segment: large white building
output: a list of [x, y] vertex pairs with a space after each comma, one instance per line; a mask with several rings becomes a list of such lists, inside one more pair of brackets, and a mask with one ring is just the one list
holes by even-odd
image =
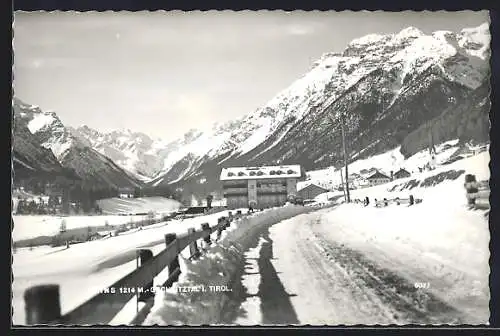
[[288, 199], [297, 196], [297, 181], [301, 179], [303, 175], [300, 165], [289, 165], [285, 166], [240, 167], [223, 168], [220, 177], [223, 186], [227, 207], [231, 209], [248, 207], [250, 204], [255, 208], [266, 208], [284, 205]]

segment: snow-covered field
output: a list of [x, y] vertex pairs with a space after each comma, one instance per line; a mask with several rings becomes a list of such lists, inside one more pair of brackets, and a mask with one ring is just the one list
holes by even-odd
[[[13, 221], [12, 240], [16, 241], [33, 238], [41, 236], [51, 236], [58, 233], [63, 219], [67, 230], [88, 227], [103, 226], [107, 224], [111, 226], [125, 224], [144, 220], [150, 218], [146, 215], [126, 215], [74, 216], [25, 215], [13, 215]], [[134, 213], [147, 212], [145, 208], [154, 211], [154, 219], [160, 218], [163, 215], [176, 210], [180, 208], [180, 203], [166, 198], [159, 197], [148, 199], [107, 199], [105, 204], [109, 210], [115, 209], [115, 211], [108, 211], [120, 213], [119, 209], [123, 209], [125, 213], [129, 212]], [[143, 205], [144, 209], [139, 207]], [[121, 204], [122, 208], [118, 208]]]
[[98, 202], [99, 207], [101, 208], [104, 214], [119, 214], [123, 213], [125, 214], [146, 213], [150, 211], [158, 213], [167, 213], [179, 209], [182, 205], [177, 201], [172, 199], [161, 197], [146, 197], [142, 198], [131, 198], [127, 199], [117, 198], [112, 198], [100, 200]]
[[15, 241], [43, 236], [51, 236], [58, 233], [63, 220], [65, 221], [67, 230], [86, 227], [103, 226], [107, 223], [110, 225], [117, 225], [129, 223], [132, 221], [139, 221], [149, 218], [145, 215], [127, 216], [63, 216], [25, 215], [13, 215], [13, 222], [12, 239]]
[[[178, 283], [155, 298], [155, 307], [144, 324], [216, 323], [221, 317], [217, 315], [228, 303], [223, 293], [212, 293], [203, 300], [203, 293], [186, 297], [177, 292], [178, 286], [231, 284], [231, 275], [242, 267], [242, 253], [247, 264], [241, 277], [241, 284], [245, 294], [229, 323], [248, 325], [273, 324], [311, 324], [315, 325], [415, 323], [430, 324], [451, 323], [473, 324], [488, 323], [489, 234], [487, 218], [484, 211], [468, 210], [463, 183], [465, 174], [472, 173], [481, 181], [489, 178], [489, 153], [482, 153], [420, 173], [416, 172], [410, 177], [375, 187], [351, 191], [353, 198], [407, 197], [411, 194], [424, 201], [411, 207], [392, 205], [382, 208], [357, 204], [342, 204], [333, 209], [326, 209], [296, 216], [272, 226], [268, 231], [259, 232], [258, 228], [279, 220], [264, 211], [235, 223], [223, 233], [223, 240], [201, 259], [194, 262], [186, 262], [188, 256], [184, 250], [181, 260], [181, 277]], [[100, 289], [114, 282], [135, 268], [135, 249], [148, 246], [156, 254], [164, 248], [164, 234], [171, 232], [184, 233], [191, 227], [199, 228], [204, 221], [215, 225], [218, 217], [228, 215], [223, 212], [211, 215], [153, 225], [140, 231], [130, 231], [116, 237], [74, 245], [68, 249], [52, 248], [19, 249], [13, 256], [13, 286], [14, 324], [24, 324], [23, 293], [30, 286], [45, 283], [60, 283], [62, 313], [67, 312], [89, 298]], [[413, 179], [420, 181], [449, 170], [464, 171], [457, 179], [446, 180], [432, 187], [418, 187], [400, 192], [390, 192], [392, 188]], [[127, 323], [135, 311], [135, 303], [130, 302], [111, 324]], [[256, 240], [250, 251], [241, 241]], [[163, 271], [156, 280], [168, 275]]]
[[[435, 160], [432, 160], [427, 150], [423, 150], [406, 159], [400, 152], [400, 147], [395, 148], [382, 154], [373, 156], [369, 158], [358, 160], [349, 164], [349, 174], [358, 174], [366, 177], [371, 174], [363, 174], [362, 171], [374, 168], [389, 176], [391, 171], [396, 172], [402, 168], [413, 174], [420, 175], [419, 168], [423, 167], [428, 163], [433, 164], [434, 168], [438, 168], [458, 151], [461, 150], [458, 140], [452, 140], [443, 143], [436, 146]], [[298, 183], [297, 188], [300, 189], [312, 183], [322, 186], [328, 189], [341, 185], [341, 175], [340, 170], [335, 170], [332, 168], [317, 170], [307, 172], [309, 179]], [[479, 152], [479, 146], [465, 145], [465, 151], [467, 156], [473, 156], [474, 152]], [[488, 168], [489, 161], [484, 164], [484, 161], [476, 161], [475, 165], [480, 165]], [[447, 168], [452, 167], [452, 164], [441, 166]]]
[[181, 220], [175, 220], [146, 227], [141, 231], [134, 230], [120, 234], [119, 236], [73, 245], [68, 249], [58, 247], [54, 248], [44, 247], [35, 248], [31, 251], [27, 249], [18, 249], [13, 255], [12, 271], [13, 275], [13, 324], [25, 324], [23, 293], [28, 287], [39, 284], [56, 283], [60, 284], [61, 302], [61, 308], [63, 314], [88, 299], [99, 290], [113, 283], [130, 272], [136, 267], [135, 260], [135, 249], [142, 247], [151, 248], [155, 255], [165, 248], [164, 235], [168, 233], [182, 234], [187, 232], [188, 228], [200, 229], [202, 223], [208, 222], [212, 226], [217, 224], [217, 218], [228, 215], [227, 210], [215, 214]]

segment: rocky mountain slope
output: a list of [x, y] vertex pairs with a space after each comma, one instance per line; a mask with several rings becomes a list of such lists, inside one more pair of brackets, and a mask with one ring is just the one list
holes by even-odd
[[63, 167], [58, 161], [54, 154], [50, 150], [43, 147], [33, 138], [28, 128], [24, 125], [17, 125], [15, 124], [13, 128], [12, 151], [13, 175], [14, 181], [35, 176], [41, 177], [58, 176], [72, 178], [77, 178], [75, 173]]
[[[38, 107], [27, 104], [16, 98], [13, 103], [14, 125], [13, 144], [14, 162], [19, 162], [18, 166], [34, 166], [50, 174], [57, 175], [63, 170], [72, 174], [86, 185], [91, 186], [116, 188], [121, 187], [135, 187], [142, 184], [107, 157], [99, 153], [73, 135], [63, 124], [54, 112], [43, 112]], [[17, 174], [15, 165], [13, 174]]]
[[102, 133], [87, 126], [82, 126], [78, 128], [69, 128], [73, 135], [88, 146], [93, 148], [101, 154], [109, 158], [122, 168], [133, 174], [137, 178], [142, 180], [147, 179], [159, 173], [162, 167], [162, 152], [167, 151], [161, 142], [156, 142], [145, 134], [128, 130], [120, 131], [115, 131], [108, 133]]
[[463, 141], [488, 141], [489, 81], [489, 29], [486, 23], [478, 27], [464, 29], [458, 33], [439, 31], [427, 35], [415, 28], [409, 27], [395, 34], [384, 35], [372, 34], [353, 40], [341, 53], [327, 53], [314, 63], [309, 71], [273, 98], [264, 106], [241, 118], [226, 123], [216, 124], [208, 131], [191, 130], [182, 138], [170, 143], [128, 130], [103, 133], [84, 126], [76, 129], [61, 128], [54, 122], [50, 128], [40, 128], [52, 115], [46, 114], [29, 123], [30, 130], [44, 146], [51, 149], [62, 164], [82, 170], [83, 162], [99, 162], [113, 171], [125, 170], [152, 186], [168, 185], [183, 191], [185, 197], [190, 198], [192, 194], [203, 198], [207, 193], [220, 190], [218, 179], [221, 168], [236, 165], [285, 164], [300, 164], [307, 170], [339, 165], [342, 159], [340, 124], [340, 114], [346, 118], [348, 148], [352, 160], [361, 159], [401, 146], [402, 155], [408, 157], [429, 145], [429, 139], [437, 143], [457, 138]]
[[[74, 136], [84, 143], [111, 159], [121, 167], [132, 173], [139, 179], [147, 181], [163, 175], [168, 172], [173, 173], [176, 169], [172, 170], [176, 164], [179, 165], [184, 160], [194, 167], [187, 167], [193, 171], [196, 167], [196, 161], [206, 156], [214, 156], [213, 149], [228, 150], [232, 149], [231, 145], [225, 142], [230, 131], [239, 125], [239, 121], [232, 121], [225, 124], [215, 124], [211, 132], [203, 132], [193, 129], [186, 133], [183, 137], [172, 142], [167, 142], [161, 139], [152, 138], [143, 133], [129, 130], [116, 130], [109, 132], [100, 132], [85, 125], [77, 128], [69, 128]], [[183, 169], [179, 174], [185, 173]]]
[[401, 145], [405, 155], [409, 156], [429, 144], [429, 128], [435, 133], [433, 138], [440, 142], [459, 137], [463, 140], [487, 141], [489, 101], [489, 32], [487, 23], [478, 27], [465, 29], [458, 33], [440, 31], [427, 35], [415, 28], [407, 28], [396, 34], [384, 35], [369, 35], [352, 41], [343, 52], [324, 54], [307, 73], [261, 108], [230, 124], [215, 127], [210, 133], [191, 132], [191, 141], [178, 141], [179, 146], [172, 145], [165, 161], [170, 163], [164, 167], [165, 173], [152, 180], [153, 185], [167, 184], [182, 188], [186, 194], [193, 193], [201, 194], [219, 188], [217, 177], [222, 167], [233, 165], [295, 163], [303, 165], [305, 169], [316, 169], [337, 164], [342, 159], [339, 117], [342, 112], [346, 116], [349, 150], [353, 160], [380, 153]]

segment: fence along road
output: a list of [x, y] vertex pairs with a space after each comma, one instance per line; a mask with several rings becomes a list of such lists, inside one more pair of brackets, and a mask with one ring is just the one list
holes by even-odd
[[[239, 210], [234, 217], [230, 212], [228, 217], [223, 216], [218, 219], [218, 223], [214, 226], [210, 227], [208, 223], [203, 223], [200, 230], [191, 229], [187, 234], [181, 235], [169, 234], [165, 235], [166, 248], [153, 258], [151, 250], [140, 249], [137, 256], [141, 263], [135, 270], [114, 283], [110, 288], [130, 288], [145, 289], [142, 293], [128, 291], [113, 294], [105, 293], [99, 293], [65, 315], [61, 315], [59, 288], [58, 284], [39, 285], [27, 289], [24, 294], [26, 318], [26, 325], [35, 325], [39, 324], [50, 325], [65, 325], [108, 324], [134, 296], [139, 295], [139, 300], [147, 303], [138, 313], [132, 324], [141, 324], [143, 320], [153, 305], [153, 296], [147, 293], [146, 289], [151, 288], [154, 278], [168, 266], [169, 277], [163, 286], [170, 287], [177, 281], [180, 274], [178, 258], [181, 251], [190, 246], [191, 258], [196, 258], [200, 253], [197, 242], [201, 239], [210, 244], [210, 235], [216, 231], [218, 238], [234, 219], [238, 220], [244, 216]], [[280, 213], [281, 208], [269, 210], [273, 223], [285, 219], [301, 213], [317, 210], [313, 207], [294, 207], [295, 211], [288, 213]], [[262, 215], [262, 220], [267, 221], [271, 219], [264, 213], [256, 213], [257, 218]]]

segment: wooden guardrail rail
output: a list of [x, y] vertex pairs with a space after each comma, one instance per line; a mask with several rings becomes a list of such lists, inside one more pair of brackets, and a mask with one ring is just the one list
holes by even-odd
[[[207, 245], [212, 242], [211, 234], [216, 232], [216, 240], [220, 239], [224, 230], [228, 228], [234, 219], [241, 219], [246, 221], [252, 212], [244, 214], [239, 210], [233, 215], [231, 211], [227, 215], [220, 217], [216, 225], [212, 226], [204, 222], [199, 229], [190, 228], [186, 234], [178, 235], [171, 233], [165, 235], [165, 249], [155, 256], [150, 249], [137, 249], [137, 268], [74, 309], [62, 316], [61, 312], [59, 284], [50, 284], [35, 286], [27, 289], [24, 294], [26, 319], [26, 325], [106, 325], [136, 296], [138, 302], [146, 303], [141, 309], [137, 309], [136, 315], [131, 324], [136, 325], [142, 324], [154, 304], [154, 296], [153, 283], [156, 276], [165, 269], [168, 271], [168, 278], [161, 287], [170, 287], [178, 280], [181, 273], [179, 265], [179, 254], [189, 245], [190, 259], [198, 258], [202, 252], [197, 242], [203, 240]], [[309, 212], [332, 206], [330, 203], [322, 206], [302, 207], [300, 211], [285, 212], [280, 208], [263, 217], [261, 221], [268, 223], [276, 222], [304, 212]]]
[[211, 240], [210, 235], [217, 230], [217, 237], [220, 238], [222, 231], [228, 227], [233, 219], [243, 217], [240, 210], [234, 217], [230, 211], [228, 217], [223, 216], [219, 218], [217, 225], [210, 227], [208, 223], [203, 223], [200, 230], [190, 229], [187, 235], [165, 234], [165, 240], [166, 248], [156, 256], [148, 249], [138, 250], [137, 259], [140, 263], [136, 269], [76, 308], [61, 316], [59, 285], [55, 284], [39, 285], [27, 289], [24, 294], [26, 318], [26, 325], [33, 325], [39, 324], [48, 325], [67, 325], [108, 324], [134, 296], [147, 304], [138, 313], [132, 324], [141, 324], [154, 303], [153, 279], [168, 266], [169, 277], [163, 286], [170, 287], [178, 280], [180, 274], [179, 255], [189, 244], [192, 258], [197, 258], [200, 254], [197, 241], [202, 239], [209, 244]]
[[[412, 195], [408, 195], [410, 196], [407, 198], [402, 198], [398, 197], [392, 198], [386, 198], [380, 199], [374, 198], [373, 200], [373, 204], [377, 207], [385, 207], [391, 205], [404, 205], [413, 206], [411, 205], [422, 203], [423, 199], [416, 198]], [[370, 201], [369, 197], [365, 197], [363, 200], [359, 199], [354, 199], [354, 203], [362, 204], [367, 207], [370, 203]]]

